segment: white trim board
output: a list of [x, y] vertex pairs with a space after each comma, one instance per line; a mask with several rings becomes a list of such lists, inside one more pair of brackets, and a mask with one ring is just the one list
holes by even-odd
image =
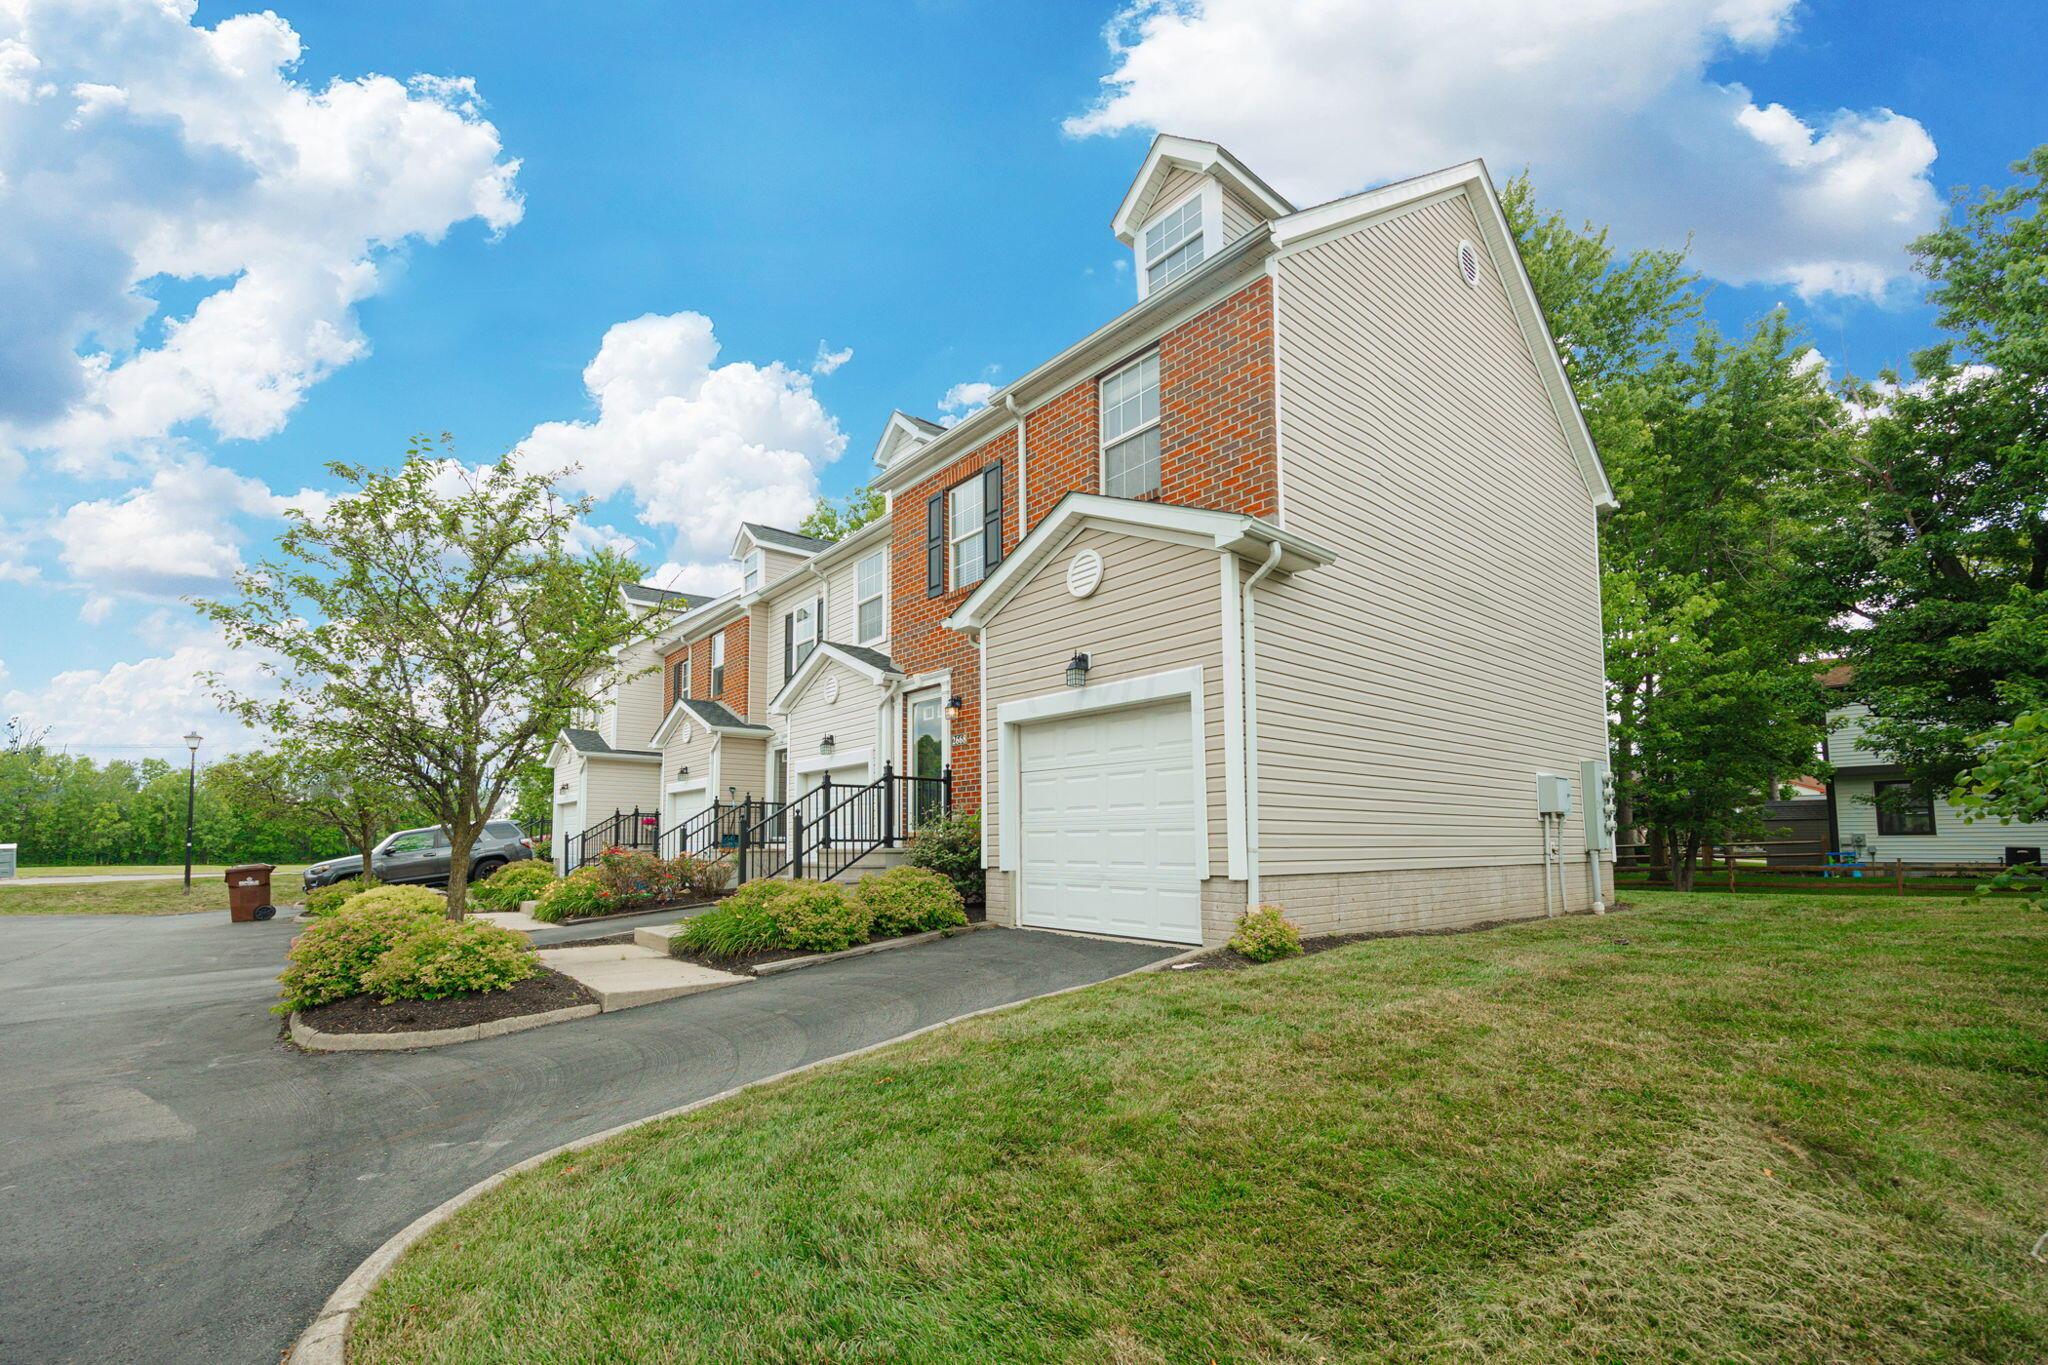
[[789, 767], [792, 774], [801, 776], [848, 767], [863, 766], [872, 774], [875, 768], [873, 746], [854, 749], [835, 750], [831, 753], [815, 754], [805, 758], [791, 760]]

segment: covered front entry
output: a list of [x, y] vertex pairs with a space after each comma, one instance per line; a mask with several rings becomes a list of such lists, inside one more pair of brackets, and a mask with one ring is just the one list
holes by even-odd
[[1188, 697], [1155, 704], [1067, 716], [1023, 725], [1017, 733], [1020, 857], [1019, 922], [1027, 927], [1055, 928], [1186, 943], [1201, 942], [1199, 780]]

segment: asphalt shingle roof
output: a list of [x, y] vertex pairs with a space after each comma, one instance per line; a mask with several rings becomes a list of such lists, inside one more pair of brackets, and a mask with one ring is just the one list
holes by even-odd
[[621, 589], [629, 600], [646, 605], [677, 605], [687, 610], [693, 610], [710, 600], [708, 597], [674, 590], [664, 589], [644, 584], [629, 584]]
[[587, 755], [647, 754], [657, 752], [652, 750], [624, 750], [616, 748], [605, 741], [601, 734], [594, 730], [579, 728], [565, 728], [562, 732], [562, 738], [577, 752]]
[[887, 673], [897, 673], [901, 672], [887, 654], [862, 646], [826, 641], [830, 648], [848, 657]]
[[807, 553], [815, 553], [830, 547], [833, 542], [757, 523], [746, 522], [741, 525], [757, 542]]
[[757, 730], [765, 734], [772, 733], [770, 727], [754, 724], [738, 716], [723, 704], [707, 700], [685, 699], [679, 703], [704, 724], [711, 726]]

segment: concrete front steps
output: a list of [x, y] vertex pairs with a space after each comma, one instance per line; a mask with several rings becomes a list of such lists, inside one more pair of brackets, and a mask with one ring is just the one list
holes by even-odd
[[649, 946], [640, 936], [650, 931], [635, 930], [635, 943], [543, 948], [537, 952], [542, 964], [578, 981], [595, 995], [605, 1013], [747, 982], [751, 977], [717, 971], [670, 957], [664, 938], [658, 946]]

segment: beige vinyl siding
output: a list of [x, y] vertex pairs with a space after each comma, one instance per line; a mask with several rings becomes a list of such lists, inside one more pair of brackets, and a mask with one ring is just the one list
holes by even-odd
[[659, 768], [655, 762], [642, 760], [623, 760], [599, 757], [587, 760], [583, 821], [586, 827], [620, 812], [630, 812], [637, 809], [650, 814], [659, 812]]
[[[717, 765], [718, 799], [766, 799], [769, 793], [767, 778], [767, 742], [765, 737], [759, 739], [727, 735], [720, 739]], [[736, 794], [728, 798], [728, 789], [736, 789]]]
[[636, 650], [622, 667], [622, 677], [615, 691], [611, 709], [613, 734], [606, 736], [615, 748], [652, 749], [652, 736], [663, 718], [664, 684], [659, 657], [645, 650]]
[[[1091, 655], [1090, 684], [1143, 676], [1192, 665], [1203, 668], [1208, 816], [1211, 868], [1219, 876], [1228, 862], [1223, 711], [1221, 567], [1215, 551], [1089, 528], [1049, 558], [1033, 578], [999, 609], [985, 632], [987, 670], [982, 771], [995, 772], [996, 718], [1003, 703], [1064, 690], [1064, 666], [1077, 649]], [[1064, 573], [1074, 553], [1095, 548], [1105, 564], [1102, 584], [1091, 598], [1076, 600], [1067, 591]], [[984, 782], [983, 826], [988, 836], [989, 866], [998, 860], [1000, 781]]]
[[2048, 823], [2001, 825], [1995, 820], [1966, 823], [1960, 813], [1938, 794], [1934, 800], [1935, 834], [1926, 836], [1879, 834], [1877, 810], [1871, 802], [1877, 778], [1839, 778], [1836, 782], [1836, 820], [1844, 847], [1853, 847], [1852, 837], [1862, 835], [1871, 857], [1879, 861], [1993, 863], [2001, 861], [2006, 846], [2048, 847]]
[[[785, 724], [792, 769], [820, 758], [822, 736], [833, 734], [835, 755], [846, 755], [860, 749], [878, 749], [878, 709], [884, 692], [872, 681], [840, 663], [827, 661], [807, 685]], [[837, 703], [827, 703], [828, 681], [837, 680], [839, 690]], [[878, 776], [884, 755], [877, 751], [872, 763]]]
[[[1594, 509], [1490, 259], [1475, 290], [1461, 283], [1455, 257], [1460, 239], [1483, 240], [1463, 196], [1418, 208], [1284, 258], [1278, 287], [1283, 509], [1287, 529], [1336, 551], [1339, 563], [1258, 589], [1258, 719], [1262, 872], [1268, 876], [1541, 861], [1533, 783], [1539, 769], [1570, 775], [1579, 811], [1578, 763], [1606, 753]], [[1584, 859], [1578, 814], [1567, 828], [1567, 856]]]
[[688, 767], [693, 778], [712, 776], [714, 738], [700, 726], [690, 722], [679, 724], [662, 750], [660, 787], [665, 791], [669, 783], [680, 780], [681, 769]]
[[1235, 241], [1257, 227], [1263, 220], [1259, 214], [1234, 194], [1224, 190], [1221, 196], [1221, 213], [1223, 240], [1217, 247]]
[[1890, 754], [1873, 743], [1867, 743], [1864, 736], [1864, 724], [1872, 716], [1868, 708], [1859, 703], [1831, 709], [1828, 716], [1831, 728], [1827, 738], [1827, 756], [1832, 764], [1843, 767], [1887, 765], [1894, 761]]
[[763, 557], [763, 589], [778, 582], [782, 579], [802, 568], [808, 557], [771, 547], [759, 546]]
[[1197, 187], [1206, 177], [1197, 172], [1183, 168], [1176, 167], [1169, 172], [1158, 193], [1153, 200], [1147, 223], [1159, 217], [1162, 212], [1177, 206], [1178, 202]]
[[[886, 653], [889, 645], [890, 615], [889, 606], [890, 542], [884, 538], [864, 550], [852, 554], [845, 563], [834, 568], [827, 577], [826, 638], [834, 643], [860, 645]], [[859, 637], [857, 569], [860, 561], [878, 552], [883, 558], [882, 630], [880, 639], [863, 642]]]

